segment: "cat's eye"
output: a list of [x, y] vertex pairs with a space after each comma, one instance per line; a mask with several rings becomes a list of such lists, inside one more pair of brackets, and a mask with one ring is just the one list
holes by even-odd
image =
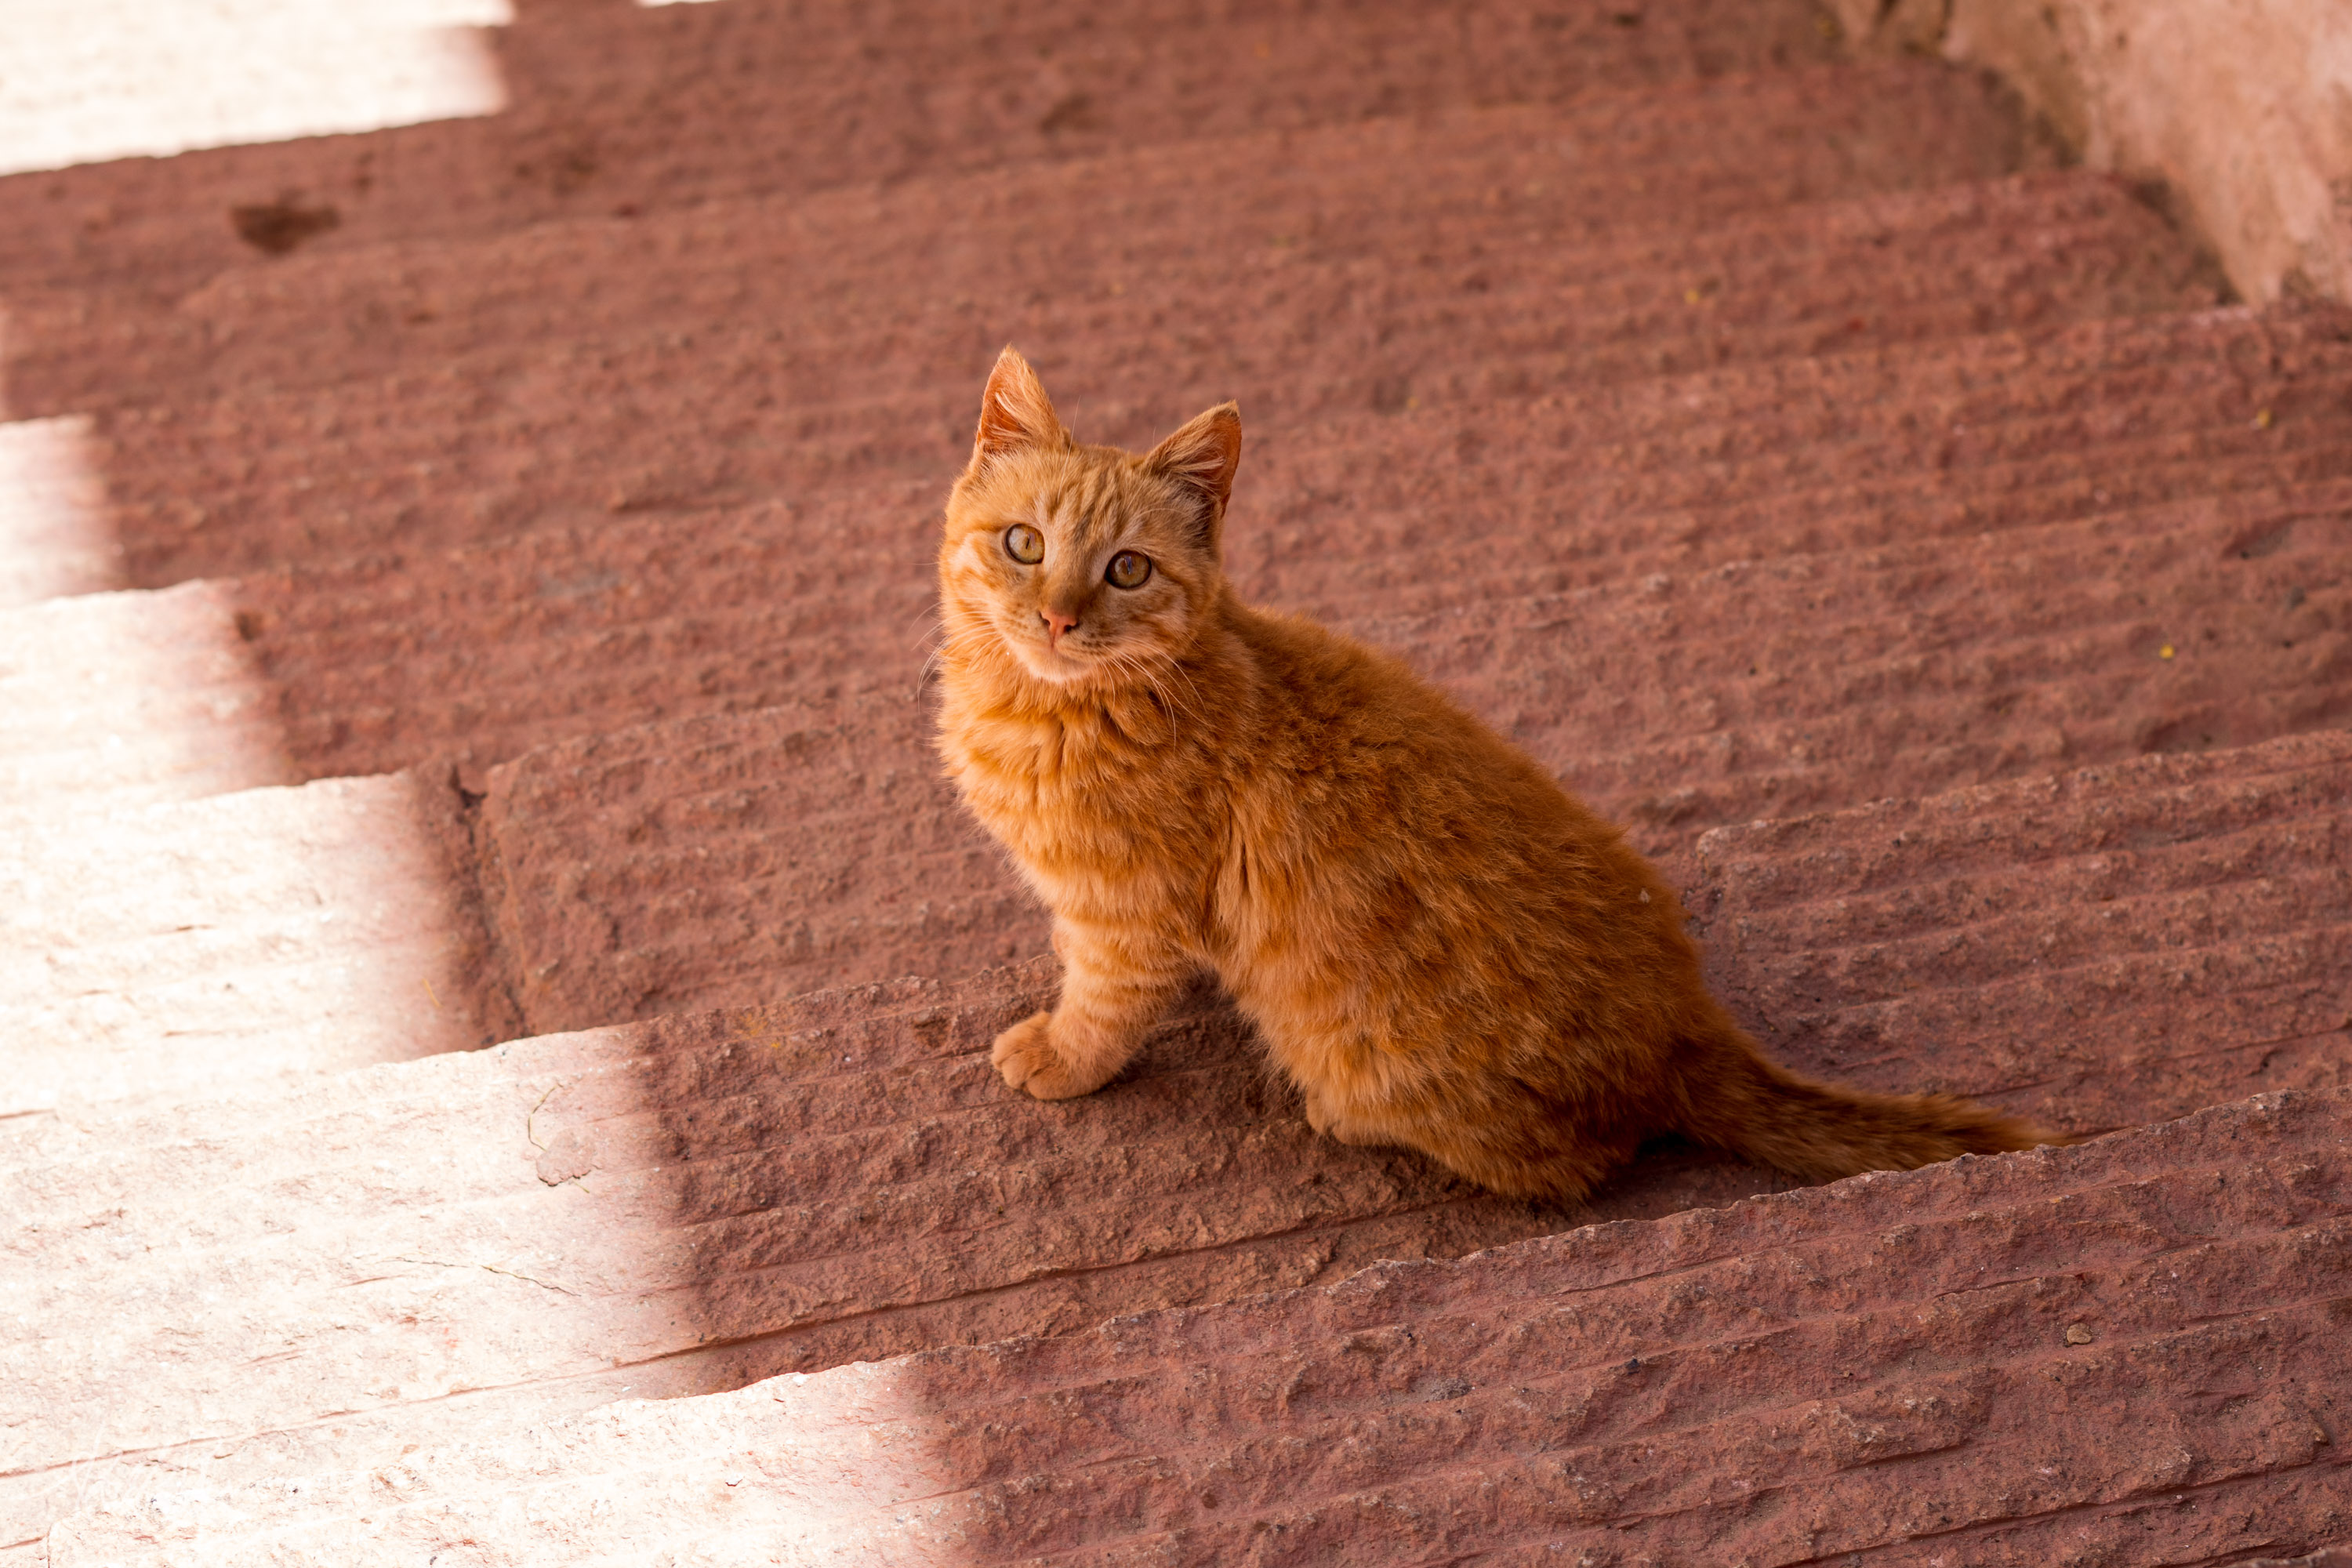
[[1007, 530], [1003, 537], [1004, 547], [1008, 555], [1016, 562], [1024, 564], [1035, 564], [1042, 560], [1045, 551], [1045, 542], [1039, 531], [1026, 524], [1015, 524]]
[[1106, 580], [1113, 585], [1125, 589], [1139, 588], [1149, 579], [1153, 570], [1153, 563], [1148, 556], [1133, 551], [1121, 551], [1113, 556], [1106, 571]]

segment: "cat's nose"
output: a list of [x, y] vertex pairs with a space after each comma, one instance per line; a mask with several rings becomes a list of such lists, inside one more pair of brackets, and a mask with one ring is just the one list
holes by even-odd
[[1057, 645], [1061, 636], [1076, 628], [1078, 624], [1077, 616], [1049, 607], [1040, 610], [1041, 616], [1048, 626], [1050, 643]]

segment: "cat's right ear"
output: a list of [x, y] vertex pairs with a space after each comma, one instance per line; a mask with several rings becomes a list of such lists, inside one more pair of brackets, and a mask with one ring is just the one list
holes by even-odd
[[1000, 354], [985, 387], [971, 466], [976, 470], [993, 457], [1031, 447], [1058, 447], [1066, 443], [1066, 436], [1048, 397], [1029, 363], [1009, 344]]

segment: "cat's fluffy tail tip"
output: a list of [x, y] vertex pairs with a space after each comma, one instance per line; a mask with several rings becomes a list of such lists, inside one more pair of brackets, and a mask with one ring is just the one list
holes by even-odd
[[1719, 1076], [1711, 1103], [1701, 1106], [1689, 1131], [1704, 1141], [1809, 1181], [1830, 1181], [1867, 1172], [1914, 1169], [1967, 1154], [1992, 1155], [2080, 1142], [2084, 1139], [1965, 1098], [1945, 1094], [1883, 1094], [1812, 1082], [1751, 1054], [1748, 1069]]

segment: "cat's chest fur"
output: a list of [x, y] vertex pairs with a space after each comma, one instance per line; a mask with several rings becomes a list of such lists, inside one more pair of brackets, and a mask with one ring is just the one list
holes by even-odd
[[1058, 913], [1078, 914], [1108, 896], [1123, 904], [1141, 896], [1184, 898], [1182, 889], [1198, 881], [1223, 814], [1220, 802], [1200, 799], [1192, 749], [1172, 737], [1163, 712], [1109, 711], [1084, 707], [1059, 713], [1013, 713], [959, 701], [951, 691], [941, 731], [941, 753], [970, 809]]

